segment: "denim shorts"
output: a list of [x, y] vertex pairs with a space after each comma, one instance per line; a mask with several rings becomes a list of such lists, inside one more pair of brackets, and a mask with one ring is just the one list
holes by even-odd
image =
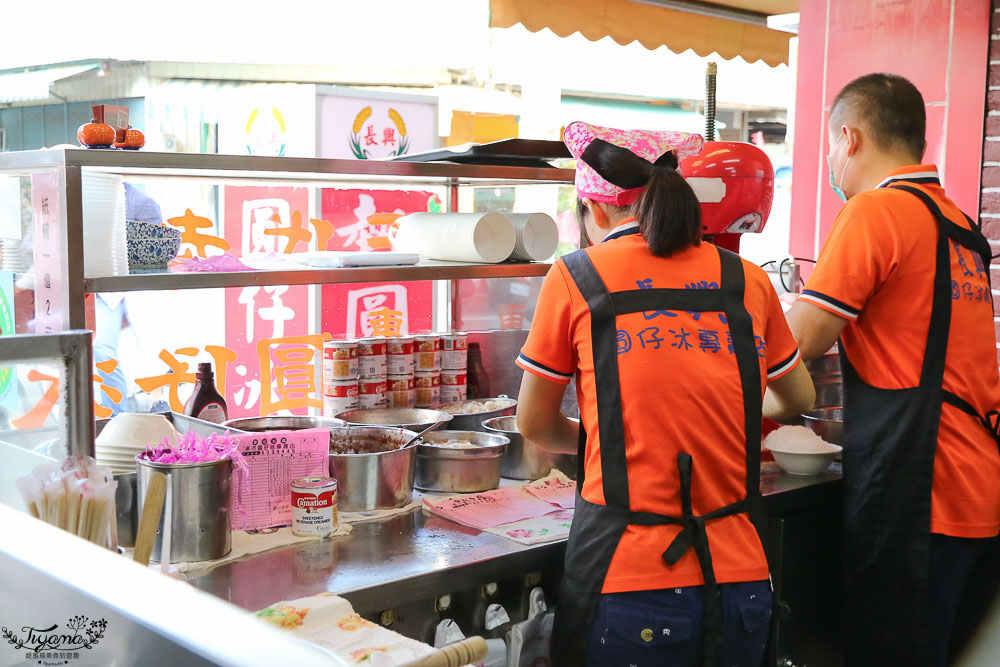
[[[587, 665], [597, 667], [622, 665], [626, 667], [697, 666], [702, 662], [702, 644], [703, 586], [681, 588], [608, 594], [601, 596], [589, 642]], [[760, 667], [763, 663], [769, 633], [772, 603], [772, 595], [769, 580], [719, 585], [723, 622], [723, 638], [717, 649], [718, 667]]]

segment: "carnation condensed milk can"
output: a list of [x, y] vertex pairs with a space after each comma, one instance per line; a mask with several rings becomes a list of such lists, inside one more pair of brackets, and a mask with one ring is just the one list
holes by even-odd
[[356, 379], [358, 375], [358, 342], [354, 340], [336, 340], [323, 342], [323, 381]]
[[418, 335], [414, 337], [414, 359], [416, 372], [423, 372], [436, 371], [441, 368], [441, 347], [442, 341], [440, 336], [432, 334]]
[[329, 477], [308, 477], [292, 480], [291, 485], [292, 533], [299, 536], [324, 536], [333, 533], [338, 524], [337, 505], [337, 480]]
[[372, 378], [362, 377], [358, 382], [358, 409], [373, 409], [386, 407], [387, 403], [386, 393], [387, 381], [385, 376]]
[[386, 373], [386, 353], [387, 343], [385, 338], [377, 337], [367, 337], [358, 340], [358, 369], [360, 378], [369, 378], [384, 377]]
[[323, 395], [323, 416], [334, 416], [338, 413], [358, 408], [358, 402], [359, 380], [333, 380], [324, 382]]
[[414, 338], [411, 336], [387, 338], [387, 375], [401, 375], [412, 374], [414, 371]]

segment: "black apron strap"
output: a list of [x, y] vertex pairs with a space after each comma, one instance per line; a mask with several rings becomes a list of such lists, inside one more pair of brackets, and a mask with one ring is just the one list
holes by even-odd
[[591, 318], [592, 352], [594, 357], [595, 381], [600, 390], [597, 394], [599, 435], [603, 493], [606, 504], [626, 510], [630, 507], [624, 428], [621, 412], [621, 390], [617, 362], [616, 325], [615, 308], [610, 294], [585, 251], [579, 250], [563, 257], [563, 262], [587, 303]]
[[760, 452], [762, 424], [762, 392], [759, 361], [752, 319], [745, 306], [745, 276], [740, 258], [731, 252], [718, 248], [721, 264], [721, 281], [725, 315], [731, 332], [743, 395], [745, 441], [746, 483], [747, 497], [760, 494]]
[[[969, 229], [963, 228], [946, 218], [932, 198], [921, 190], [907, 185], [898, 184], [889, 187], [908, 192], [919, 197], [938, 222], [939, 238], [936, 250], [937, 266], [946, 270], [936, 270], [934, 282], [934, 298], [921, 378], [921, 387], [942, 387], [951, 318], [951, 277], [950, 272], [951, 260], [948, 239], [952, 239], [960, 245], [980, 255], [986, 269], [987, 281], [991, 286], [989, 264], [991, 259], [989, 244], [978, 227], [967, 215], [963, 214], [970, 225]], [[942, 400], [976, 418], [997, 442], [1000, 449], [1000, 412], [991, 409], [984, 417], [967, 401], [951, 392], [942, 389]]]

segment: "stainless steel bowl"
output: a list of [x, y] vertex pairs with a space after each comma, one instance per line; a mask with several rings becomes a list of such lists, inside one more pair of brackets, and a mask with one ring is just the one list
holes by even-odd
[[518, 432], [515, 416], [504, 416], [485, 420], [483, 426], [487, 432], [509, 437], [510, 443], [502, 459], [502, 475], [507, 478], [527, 480], [535, 480], [545, 476], [555, 467], [568, 476], [575, 477], [577, 455], [551, 453], [526, 439]]
[[449, 413], [436, 410], [412, 408], [379, 408], [375, 409], [353, 410], [340, 413], [335, 416], [339, 419], [344, 420], [348, 425], [365, 426], [390, 426], [409, 429], [418, 432], [431, 425], [441, 421], [450, 422], [452, 417]]
[[[351, 426], [343, 428], [331, 430], [330, 473], [338, 482], [338, 508], [343, 511], [360, 511], [403, 507], [411, 501], [414, 480], [416, 443], [400, 449], [402, 445], [415, 436], [416, 432], [400, 428], [373, 426]], [[353, 450], [363, 453], [342, 453]]]
[[[483, 422], [489, 419], [501, 416], [513, 415], [516, 409], [517, 400], [503, 395], [495, 398], [472, 399], [435, 406], [439, 409], [452, 414], [452, 420], [449, 424], [450, 428], [458, 430], [478, 431], [485, 432]], [[458, 408], [487, 401], [503, 401], [508, 404], [501, 408], [472, 413], [465, 413], [451, 412], [449, 408]]]
[[842, 446], [843, 416], [843, 407], [825, 407], [815, 409], [802, 415], [804, 425], [812, 430], [828, 443]]
[[346, 425], [344, 421], [336, 418], [320, 416], [306, 416], [290, 415], [288, 416], [275, 416], [234, 419], [224, 422], [223, 426], [230, 428], [248, 432], [259, 432], [279, 430], [301, 430], [313, 428], [339, 428]]
[[[417, 448], [416, 469], [416, 488], [430, 491], [468, 493], [485, 491], [498, 488], [501, 475], [502, 457], [510, 441], [508, 437], [475, 431], [457, 430], [445, 430], [425, 434]], [[475, 447], [470, 448], [448, 448], [434, 445], [449, 440], [470, 441]]]

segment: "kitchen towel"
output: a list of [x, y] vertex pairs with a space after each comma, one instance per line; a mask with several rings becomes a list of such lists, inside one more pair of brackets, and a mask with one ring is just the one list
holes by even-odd
[[427, 644], [409, 638], [371, 622], [358, 615], [348, 601], [331, 593], [321, 593], [314, 596], [288, 601], [281, 601], [255, 613], [257, 617], [280, 628], [298, 638], [314, 644], [349, 662], [375, 666], [392, 666], [409, 664], [435, 653], [435, 649]]

